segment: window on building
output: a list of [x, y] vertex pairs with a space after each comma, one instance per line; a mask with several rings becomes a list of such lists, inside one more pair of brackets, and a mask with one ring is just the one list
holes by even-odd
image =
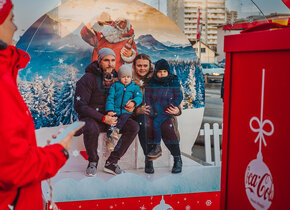
[[205, 53], [206, 51], [206, 49], [205, 48], [201, 48], [201, 53]]

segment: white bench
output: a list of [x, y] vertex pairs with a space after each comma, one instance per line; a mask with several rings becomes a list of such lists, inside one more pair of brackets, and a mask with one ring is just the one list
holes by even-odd
[[[120, 159], [119, 164], [122, 169], [140, 169], [144, 168], [145, 157], [137, 136], [133, 142], [128, 149], [124, 156]], [[61, 129], [67, 127], [67, 125], [55, 127], [47, 128], [43, 128], [36, 130], [37, 142], [39, 146], [45, 146], [47, 139], [51, 138], [52, 134], [56, 134]], [[110, 154], [106, 147], [105, 141], [105, 137], [106, 133], [101, 133], [98, 140], [98, 144], [99, 166], [104, 166], [106, 160]], [[168, 167], [172, 165], [170, 157], [170, 153], [162, 142], [162, 156], [154, 161], [154, 167]], [[74, 137], [70, 149], [70, 155], [78, 155], [80, 151], [86, 151], [83, 140], [83, 135], [77, 136], [79, 137]], [[103, 167], [98, 167], [98, 170], [103, 170]]]

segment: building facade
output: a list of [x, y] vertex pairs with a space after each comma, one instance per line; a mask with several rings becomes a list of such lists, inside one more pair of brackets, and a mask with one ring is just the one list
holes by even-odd
[[[196, 41], [198, 12], [198, 7], [200, 7], [200, 22], [202, 26], [201, 41], [216, 51], [217, 45], [217, 26], [226, 23], [226, 17], [225, 0], [168, 0], [167, 5], [168, 17], [172, 19], [184, 32], [189, 40], [193, 43]], [[183, 18], [183, 22], [179, 20]], [[183, 15], [179, 15], [182, 13], [183, 11]]]
[[[216, 55], [215, 51], [208, 47], [208, 46], [201, 42], [200, 46], [198, 40], [194, 45], [193, 43], [193, 47], [195, 51], [198, 56], [201, 55], [200, 62], [203, 63], [215, 63], [215, 55]], [[198, 51], [200, 50], [201, 52]]]

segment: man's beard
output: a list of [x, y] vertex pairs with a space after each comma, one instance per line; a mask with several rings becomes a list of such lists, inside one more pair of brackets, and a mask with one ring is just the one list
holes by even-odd
[[104, 71], [103, 78], [103, 84], [105, 89], [109, 89], [113, 83], [114, 81], [114, 76], [113, 72], [109, 72], [111, 73]]

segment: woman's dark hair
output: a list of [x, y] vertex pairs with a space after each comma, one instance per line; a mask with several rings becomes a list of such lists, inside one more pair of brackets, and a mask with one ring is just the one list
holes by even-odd
[[136, 62], [136, 61], [140, 59], [144, 60], [148, 60], [149, 62], [149, 71], [152, 71], [153, 70], [150, 56], [142, 53], [140, 54], [138, 54], [133, 61], [133, 65], [135, 68]]

